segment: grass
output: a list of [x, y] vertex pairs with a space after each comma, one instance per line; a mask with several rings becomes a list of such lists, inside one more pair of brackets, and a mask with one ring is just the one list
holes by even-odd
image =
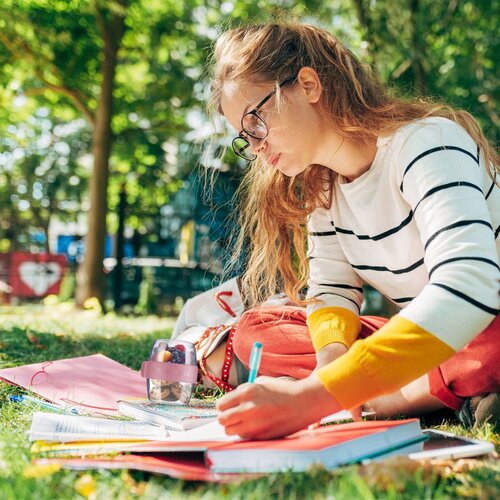
[[[384, 463], [346, 467], [330, 473], [320, 469], [304, 473], [281, 473], [234, 485], [217, 485], [174, 480], [166, 477], [126, 471], [40, 471], [32, 468], [28, 442], [25, 432], [30, 426], [32, 408], [8, 402], [8, 395], [20, 391], [0, 382], [0, 499], [71, 499], [78, 498], [101, 499], [224, 498], [260, 499], [271, 498], [285, 499], [320, 498], [350, 499], [451, 498], [472, 498], [491, 499], [500, 497], [500, 463], [494, 459], [448, 461], [421, 463], [398, 458]], [[169, 337], [173, 323], [173, 319], [153, 317], [118, 317], [112, 314], [102, 315], [97, 311], [75, 311], [69, 304], [50, 306], [27, 306], [0, 309], [0, 368], [100, 352], [135, 369], [145, 360], [155, 339]], [[492, 440], [500, 448], [500, 436], [487, 425], [471, 433], [452, 421], [433, 421], [432, 427], [482, 439]]]

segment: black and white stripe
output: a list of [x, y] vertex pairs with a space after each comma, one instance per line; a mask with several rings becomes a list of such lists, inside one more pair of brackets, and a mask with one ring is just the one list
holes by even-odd
[[495, 316], [499, 314], [499, 310], [486, 305], [485, 304], [474, 299], [468, 295], [445, 284], [439, 283], [430, 283], [431, 285], [439, 287], [443, 289], [464, 300], [470, 304], [490, 314]]
[[458, 151], [472, 158], [479, 167], [479, 156], [475, 157], [472, 153], [460, 147], [448, 145], [448, 146], [443, 145], [429, 149], [421, 153], [410, 162], [404, 170], [401, 183], [399, 188], [402, 193], [403, 191], [404, 179], [409, 170], [415, 165], [418, 161], [427, 156], [438, 152], [451, 151]]
[[458, 257], [450, 258], [438, 263], [431, 268], [429, 272], [429, 280], [435, 271], [440, 267], [444, 265], [449, 264], [453, 262], [464, 261], [474, 261], [483, 262], [493, 266], [496, 270], [500, 271], [500, 268], [498, 264], [490, 259], [478, 256], [462, 256]]
[[388, 298], [393, 302], [399, 304], [408, 303], [406, 302], [411, 302], [416, 297], [405, 297], [401, 298]]
[[336, 288], [347, 289], [357, 291], [361, 293], [363, 292], [363, 288], [362, 287], [358, 287], [347, 284], [326, 284], [322, 283], [317, 286], [328, 287], [332, 287]]
[[[378, 241], [386, 238], [398, 232], [403, 228], [409, 224], [413, 218], [413, 213], [414, 212], [410, 211], [407, 217], [401, 222], [396, 226], [390, 229], [376, 235], [372, 236], [364, 234], [357, 234], [352, 230], [335, 226], [337, 233], [342, 234], [355, 236], [358, 240], [367, 240]], [[334, 222], [331, 222], [332, 225], [335, 225]]]
[[316, 232], [308, 232], [309, 236], [320, 237], [331, 236], [336, 235], [336, 231], [334, 230], [330, 231]]
[[463, 221], [459, 221], [444, 227], [435, 232], [433, 235], [428, 238], [424, 245], [424, 250], [427, 250], [428, 246], [441, 234], [452, 229], [457, 229], [455, 228], [462, 227], [477, 224], [483, 225], [487, 227], [491, 230], [493, 229], [490, 223], [486, 221], [482, 220], [465, 220]]
[[337, 296], [349, 301], [349, 302], [353, 303], [358, 311], [359, 313], [360, 309], [360, 305], [354, 300], [350, 298], [343, 296], [343, 295], [331, 292], [322, 292], [317, 294], [316, 294], [312, 297], [316, 298], [327, 295], [330, 296]]
[[383, 266], [364, 265], [356, 264], [352, 264], [352, 267], [357, 270], [364, 271], [388, 272], [395, 275], [408, 273], [424, 265], [424, 259], [422, 258], [409, 266], [401, 269], [391, 269], [387, 267]]
[[485, 197], [487, 199], [488, 199], [493, 191], [496, 185], [497, 187], [496, 180], [496, 174], [495, 176], [495, 180], [492, 182], [490, 187]]
[[479, 192], [483, 193], [480, 187], [472, 183], [468, 182], [460, 181], [449, 183], [437, 186], [427, 191], [417, 203], [412, 211], [415, 213], [419, 206], [421, 202], [428, 198], [430, 196], [436, 193], [445, 189], [449, 189], [455, 187], [467, 187], [478, 190]]

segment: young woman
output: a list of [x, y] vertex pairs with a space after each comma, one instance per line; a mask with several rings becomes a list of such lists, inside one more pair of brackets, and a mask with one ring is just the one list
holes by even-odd
[[[500, 192], [495, 181], [499, 156], [488, 143], [475, 120], [468, 113], [423, 100], [407, 101], [394, 96], [332, 34], [312, 26], [285, 23], [250, 26], [227, 31], [219, 38], [215, 51], [212, 104], [239, 134], [233, 141], [234, 152], [251, 162], [245, 184], [240, 242], [250, 241], [251, 248], [244, 283], [256, 304], [282, 286], [292, 301], [307, 284], [307, 310], [295, 307], [261, 308], [245, 313], [234, 340], [235, 353], [247, 364], [249, 348], [255, 339], [265, 344], [261, 375], [290, 375], [298, 381], [261, 377], [256, 384], [244, 384], [218, 401], [219, 419], [229, 434], [260, 438], [286, 435], [341, 409], [353, 409], [365, 404], [382, 415], [419, 413], [445, 407], [459, 409], [469, 397], [496, 397], [500, 386], [498, 237], [500, 218]], [[363, 282], [370, 284], [402, 309], [392, 319], [359, 318]]]

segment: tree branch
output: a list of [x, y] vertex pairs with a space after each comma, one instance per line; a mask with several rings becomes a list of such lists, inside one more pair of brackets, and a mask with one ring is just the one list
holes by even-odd
[[[54, 84], [48, 81], [39, 68], [40, 58], [36, 55], [28, 44], [21, 40], [17, 45], [0, 31], [0, 40], [15, 59], [20, 60], [28, 58], [36, 62], [34, 70], [35, 75], [45, 86], [42, 91], [49, 89], [67, 96], [71, 99], [76, 109], [78, 109], [93, 126], [95, 122], [94, 115], [85, 103], [85, 97], [81, 91], [70, 88], [63, 84]], [[62, 82], [63, 79], [59, 69], [50, 60], [44, 60], [44, 65], [51, 66], [52, 72], [57, 79]], [[25, 95], [38, 95], [43, 93], [34, 88], [25, 91]], [[22, 53], [18, 46], [21, 45]]]
[[[81, 112], [90, 124], [93, 125], [95, 124], [95, 118], [92, 112], [88, 109], [79, 96], [77, 91], [75, 91], [67, 87], [53, 84], [49, 83], [45, 79], [41, 79], [46, 86], [40, 87], [35, 87], [25, 90], [24, 93], [26, 96], [30, 96], [43, 95], [47, 90], [51, 90], [58, 93], [65, 95], [71, 99], [76, 109]], [[41, 77], [37, 75], [39, 78]]]
[[417, 87], [421, 93], [423, 92], [426, 86], [426, 73], [422, 62], [425, 57], [425, 48], [421, 42], [422, 38], [420, 31], [419, 33], [418, 18], [420, 7], [419, 0], [410, 0], [410, 18], [412, 25], [411, 37], [412, 45], [412, 66], [415, 73], [415, 79]]

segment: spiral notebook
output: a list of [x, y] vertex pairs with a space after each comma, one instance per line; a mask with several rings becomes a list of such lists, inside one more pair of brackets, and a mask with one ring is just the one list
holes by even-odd
[[215, 408], [215, 402], [205, 402], [198, 400], [191, 400], [188, 405], [173, 404], [153, 402], [146, 399], [138, 400], [122, 400], [118, 401], [118, 410], [120, 414], [145, 422], [162, 426], [176, 430], [189, 430], [216, 420], [217, 416], [217, 412]]

